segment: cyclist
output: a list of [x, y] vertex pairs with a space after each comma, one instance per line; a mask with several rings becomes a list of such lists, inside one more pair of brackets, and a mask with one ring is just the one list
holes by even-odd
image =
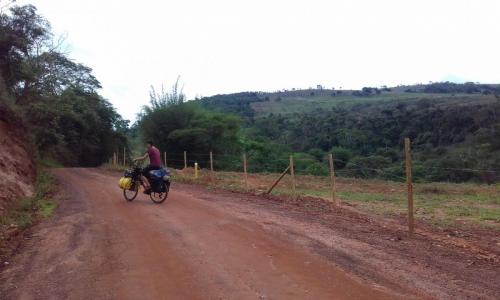
[[152, 170], [157, 170], [161, 168], [161, 156], [160, 152], [154, 145], [152, 141], [148, 141], [146, 151], [144, 155], [140, 157], [135, 158], [133, 162], [139, 161], [143, 161], [147, 158], [149, 158], [149, 165], [142, 170], [143, 181], [144, 185], [144, 194], [151, 194], [151, 186], [150, 182], [149, 173]]

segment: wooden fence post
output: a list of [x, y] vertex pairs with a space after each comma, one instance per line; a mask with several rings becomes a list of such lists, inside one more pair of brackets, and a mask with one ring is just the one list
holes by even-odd
[[214, 181], [214, 175], [213, 160], [213, 154], [211, 150], [210, 152], [210, 177], [211, 181]]
[[247, 165], [247, 158], [245, 152], [243, 155], [243, 166], [245, 182], [245, 188], [248, 189], [248, 182]]
[[126, 165], [126, 150], [124, 146], [123, 153], [123, 158], [124, 156], [123, 162], [124, 168]]
[[330, 152], [329, 157], [329, 166], [330, 170], [331, 188], [331, 195], [334, 206], [337, 206], [336, 195], [336, 187], [335, 176], [334, 163], [333, 156]]
[[188, 168], [187, 167], [187, 154], [185, 150], [184, 152], [184, 169]]
[[413, 194], [412, 171], [412, 167], [411, 146], [411, 142], [409, 138], [405, 138], [404, 142], [405, 144], [405, 155], [406, 177], [407, 181], [408, 199], [408, 225], [410, 237], [414, 232], [414, 215]]
[[116, 158], [116, 152], [114, 152], [113, 155], [113, 166], [116, 166], [117, 161]]
[[198, 164], [196, 161], [194, 164], [195, 178], [196, 179], [198, 179]]
[[164, 165], [166, 169], [167, 167], [167, 161], [166, 156], [166, 152], [164, 152]]
[[292, 185], [293, 197], [296, 198], [296, 184], [295, 179], [294, 166], [293, 155], [290, 155], [290, 172], [292, 181]]

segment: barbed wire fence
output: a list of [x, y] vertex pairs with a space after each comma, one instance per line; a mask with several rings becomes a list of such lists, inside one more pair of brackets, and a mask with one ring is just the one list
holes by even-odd
[[[298, 198], [299, 194], [297, 190], [298, 183], [297, 176], [315, 175], [314, 180], [326, 181], [329, 186], [329, 201], [335, 208], [341, 205], [336, 181], [337, 177], [346, 178], [379, 178], [402, 183], [406, 183], [408, 229], [410, 236], [414, 234], [415, 229], [414, 212], [414, 188], [411, 143], [408, 137], [404, 141], [404, 163], [399, 168], [395, 168], [393, 164], [376, 168], [336, 158], [331, 154], [318, 158], [295, 157], [292, 153], [288, 158], [281, 157], [264, 160], [260, 157], [257, 161], [250, 155], [244, 154], [240, 155], [234, 154], [200, 153], [192, 152], [172, 153], [162, 152], [162, 158], [164, 166], [176, 169], [180, 175], [191, 180], [205, 180], [215, 185], [222, 180], [222, 172], [232, 172], [231, 179], [242, 183], [247, 191], [257, 189], [249, 178], [249, 175], [265, 174], [272, 179], [262, 192], [269, 195], [279, 183], [288, 175], [287, 187], [294, 199]], [[476, 172], [484, 174], [500, 174], [500, 170], [444, 167], [431, 167], [427, 169], [447, 171]], [[109, 163], [115, 166], [121, 165], [125, 167], [127, 163], [127, 154], [125, 150], [115, 152]], [[323, 168], [318, 172], [312, 174], [310, 166]], [[340, 165], [344, 168], [336, 169]], [[257, 187], [262, 190], [262, 186]]]

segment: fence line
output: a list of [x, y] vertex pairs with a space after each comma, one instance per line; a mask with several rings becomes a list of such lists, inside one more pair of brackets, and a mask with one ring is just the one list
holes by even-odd
[[[264, 162], [261, 158], [253, 166], [252, 161], [252, 155], [242, 154], [194, 153], [185, 151], [181, 153], [171, 153], [163, 152], [163, 162], [166, 167], [168, 162], [171, 166], [195, 167], [195, 178], [202, 178], [206, 176], [203, 172], [198, 173], [198, 166], [209, 170], [210, 183], [215, 184], [219, 178], [215, 173], [216, 169], [234, 171], [243, 173], [241, 180], [244, 181], [245, 189], [248, 190], [251, 182], [248, 173], [268, 172], [281, 174], [277, 181], [273, 183], [268, 190], [269, 194], [288, 173], [291, 178], [288, 184], [294, 198], [298, 195], [295, 175], [306, 173], [308, 163], [320, 164], [326, 171], [323, 176], [327, 181], [329, 175], [331, 202], [334, 206], [340, 205], [340, 199], [336, 196], [339, 191], [336, 185], [336, 176], [351, 177], [361, 174], [365, 176], [373, 175], [400, 182], [406, 182], [408, 199], [408, 230], [411, 236], [414, 232], [414, 203], [413, 174], [411, 158], [411, 143], [409, 139], [405, 139], [404, 157], [405, 161], [401, 165], [401, 169], [396, 165], [377, 168], [370, 167], [357, 163], [345, 161], [334, 157], [330, 154], [319, 158], [297, 157], [292, 154], [288, 159], [284, 157], [273, 157], [271, 161]], [[471, 172], [500, 173], [500, 170], [488, 169], [458, 168], [428, 166], [424, 167], [431, 170], [442, 170]], [[121, 164], [125, 165], [127, 161], [126, 150], [121, 151], [115, 151], [109, 162], [116, 166]], [[335, 164], [343, 164], [347, 168], [337, 169]]]
[[[348, 166], [334, 171], [339, 174], [352, 173], [355, 171], [369, 171], [377, 173], [379, 175], [384, 175], [399, 181], [403, 181], [407, 178], [403, 176], [404, 172], [403, 166], [401, 168], [401, 176], [396, 173], [395, 167], [377, 168], [372, 168], [360, 165], [352, 162], [348, 162], [340, 159], [334, 158], [333, 161], [337, 163], [341, 163]], [[439, 167], [425, 166], [425, 169], [452, 171], [474, 172], [495, 173], [500, 173], [500, 169], [485, 169], [463, 168]], [[289, 159], [283, 158], [276, 158], [273, 163], [259, 163], [259, 167], [266, 168], [279, 169], [280, 167], [289, 163]], [[125, 149], [123, 154], [115, 151], [109, 161], [114, 165], [126, 165], [127, 160]], [[227, 161], [217, 159], [217, 157], [232, 157], [242, 162], [241, 169], [243, 172], [243, 163], [240, 155], [225, 155], [213, 154], [212, 162], [214, 167], [223, 163], [227, 163]], [[210, 166], [210, 154], [206, 154], [207, 159], [197, 159], [189, 158], [189, 153], [187, 153], [188, 159], [185, 161], [190, 165], [197, 163]], [[170, 158], [172, 154], [164, 152], [163, 164], [167, 166], [167, 162], [185, 163], [183, 159]], [[323, 162], [312, 158], [294, 158], [295, 165], [298, 162], [304, 162], [321, 163]], [[247, 170], [251, 170], [252, 166], [251, 161], [251, 156], [247, 156]], [[178, 153], [178, 155], [183, 155], [183, 153]], [[300, 169], [297, 173], [301, 174]]]

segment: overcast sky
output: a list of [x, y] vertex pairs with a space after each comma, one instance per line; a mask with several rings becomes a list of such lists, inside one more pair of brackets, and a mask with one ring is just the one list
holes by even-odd
[[179, 74], [188, 98], [241, 91], [266, 91], [322, 85], [328, 87], [359, 88], [365, 86], [393, 85], [445, 80], [500, 83], [500, 0], [414, 0], [344, 0], [305, 0], [301, 1], [249, 0], [109, 1], [33, 0], [17, 2], [34, 4], [50, 22], [55, 33], [65, 35], [70, 57], [91, 67], [103, 86], [102, 94], [111, 101], [125, 118], [134, 119], [141, 106], [148, 103], [149, 86], [172, 85]]

